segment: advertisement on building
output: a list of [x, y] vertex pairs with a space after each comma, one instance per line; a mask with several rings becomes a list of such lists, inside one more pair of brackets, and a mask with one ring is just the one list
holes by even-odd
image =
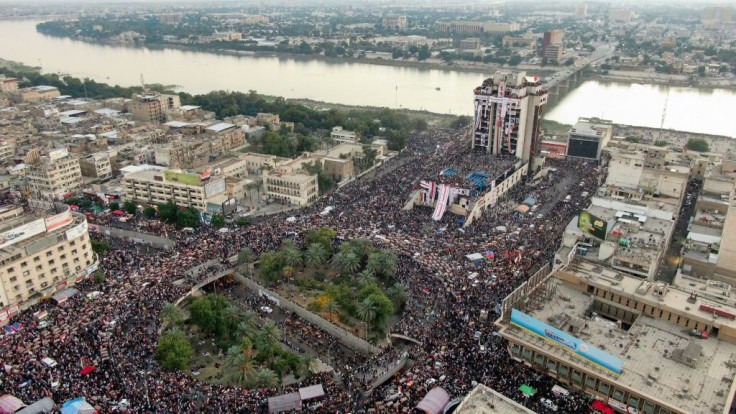
[[29, 238], [42, 233], [46, 231], [45, 223], [44, 219], [38, 219], [0, 234], [0, 248], [2, 248], [15, 243]]
[[516, 309], [512, 309], [511, 316], [511, 324], [527, 331], [567, 351], [575, 354], [608, 371], [616, 375], [621, 375], [623, 365], [622, 360], [599, 349], [569, 334], [544, 323]]
[[73, 221], [73, 217], [70, 210], [61, 213], [47, 218], [45, 220], [46, 231], [50, 232], [54, 230], [69, 224]]
[[226, 183], [224, 179], [219, 179], [221, 180], [212, 181], [204, 185], [205, 198], [209, 198], [226, 191]]
[[601, 240], [605, 240], [607, 232], [607, 222], [604, 220], [594, 215], [587, 211], [582, 211], [579, 215], [578, 223], [578, 227], [584, 232], [588, 234]]
[[86, 233], [88, 229], [88, 225], [86, 221], [87, 220], [85, 220], [77, 226], [66, 231], [66, 238], [67, 240], [71, 240], [79, 237]]
[[223, 214], [229, 214], [233, 212], [237, 209], [236, 200], [235, 198], [231, 198], [222, 203], [222, 210]]

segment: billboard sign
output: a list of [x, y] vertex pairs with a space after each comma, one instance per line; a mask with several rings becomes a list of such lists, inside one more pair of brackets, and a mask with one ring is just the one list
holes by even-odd
[[584, 232], [588, 234], [601, 240], [605, 240], [607, 232], [607, 222], [604, 220], [594, 215], [587, 211], [583, 211], [579, 214], [578, 223], [578, 227]]
[[54, 230], [69, 224], [72, 223], [73, 219], [70, 209], [66, 209], [68, 210], [53, 216], [51, 216], [45, 219], [46, 231], [50, 232]]
[[0, 249], [15, 243], [29, 238], [46, 231], [46, 228], [44, 219], [38, 219], [20, 226], [0, 234]]
[[79, 237], [86, 233], [88, 229], [88, 225], [86, 220], [85, 219], [82, 223], [77, 226], [66, 231], [66, 238], [67, 240], [71, 240]]
[[225, 179], [219, 179], [221, 180], [211, 181], [204, 185], [205, 198], [209, 198], [226, 191], [226, 183]]
[[553, 344], [562, 349], [578, 356], [615, 375], [621, 375], [623, 366], [622, 360], [595, 347], [569, 334], [542, 322], [516, 309], [512, 309], [511, 316], [511, 324], [529, 332]]

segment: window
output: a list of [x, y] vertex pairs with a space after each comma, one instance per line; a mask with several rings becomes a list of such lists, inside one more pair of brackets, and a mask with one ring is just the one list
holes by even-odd
[[646, 414], [654, 414], [655, 410], [655, 405], [648, 401], [645, 401], [643, 407], [643, 412]]
[[511, 351], [512, 355], [519, 356], [521, 352], [521, 346], [517, 344], [513, 344], [512, 347]]
[[10, 282], [14, 282], [17, 281], [17, 277], [13, 276], [15, 277], [11, 277], [9, 280]]
[[575, 370], [573, 370], [572, 375], [572, 381], [577, 384], [581, 384], [583, 380], [583, 374]]
[[560, 377], [567, 378], [569, 375], [569, 367], [568, 367], [564, 365], [560, 365], [559, 369]]
[[628, 405], [630, 406], [638, 409], [639, 405], [639, 398], [634, 396], [630, 396], [628, 400]]
[[620, 402], [624, 399], [624, 393], [623, 391], [619, 389], [615, 389], [613, 393], [612, 398]]
[[524, 349], [523, 352], [522, 358], [528, 361], [531, 361], [532, 355], [532, 351], [528, 349]]
[[60, 252], [62, 252], [64, 250], [64, 246], [62, 245], [60, 246], [59, 246], [57, 250]]
[[547, 365], [548, 372], [557, 373], [557, 365], [555, 361], [548, 360]]
[[37, 271], [41, 271], [43, 267], [42, 265], [37, 265], [36, 268]]
[[587, 387], [593, 389], [595, 389], [596, 385], [596, 378], [591, 376], [586, 376], [585, 381], [586, 388]]
[[46, 254], [47, 257], [49, 257], [53, 254], [52, 253], [51, 251], [47, 251]]
[[608, 395], [608, 394], [610, 390], [610, 384], [609, 384], [605, 382], [601, 381], [599, 382], [598, 391], [601, 392], [603, 394]]
[[40, 257], [39, 256], [35, 256], [33, 259], [35, 263], [36, 262], [40, 261]]
[[12, 273], [14, 272], [14, 268], [13, 267], [9, 267], [7, 270], [8, 273]]
[[23, 276], [29, 276], [30, 272], [30, 271], [27, 270], [23, 272]]
[[534, 359], [534, 362], [539, 365], [542, 366], [544, 366], [544, 356], [542, 355], [536, 355]]
[[54, 261], [56, 260], [52, 259], [48, 261], [48, 265], [50, 266], [54, 264], [56, 262]]
[[23, 268], [27, 267], [27, 262], [23, 261], [25, 262], [23, 262], [19, 265], [21, 265], [21, 268]]

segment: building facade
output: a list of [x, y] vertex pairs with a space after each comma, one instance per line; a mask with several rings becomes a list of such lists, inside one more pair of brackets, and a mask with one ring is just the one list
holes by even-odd
[[24, 213], [22, 207], [6, 207], [0, 213], [0, 322], [6, 317], [37, 302], [39, 299], [48, 297], [58, 291], [63, 290], [88, 276], [96, 269], [97, 259], [91, 247], [85, 215], [70, 212], [70, 207], [56, 202], [55, 209], [41, 214]]
[[475, 89], [474, 112], [474, 125], [472, 139], [472, 148], [498, 155], [512, 155], [526, 161], [539, 152], [541, 132], [541, 120], [543, 109], [547, 102], [547, 91], [542, 89], [540, 80], [535, 76], [530, 78], [523, 72], [516, 74], [498, 72], [491, 78], [485, 80], [482, 85]]
[[267, 172], [262, 175], [263, 183], [263, 187], [268, 196], [282, 203], [296, 205], [305, 205], [316, 200], [319, 196], [318, 184], [316, 175], [308, 175], [299, 173], [291, 174], [286, 174], [279, 172]]
[[601, 152], [606, 146], [612, 137], [613, 129], [612, 121], [595, 118], [579, 118], [577, 122], [570, 131], [568, 140], [567, 155], [569, 158], [587, 161], [596, 161], [600, 160]]
[[65, 149], [57, 149], [51, 151], [49, 156], [40, 157], [40, 160], [29, 164], [26, 173], [27, 183], [31, 198], [48, 201], [57, 200], [61, 200], [65, 194], [80, 190], [83, 184], [81, 170], [79, 161], [76, 157], [70, 156]]
[[383, 28], [389, 28], [398, 30], [402, 30], [407, 28], [408, 24], [407, 19], [405, 15], [388, 15], [383, 18], [382, 24]]
[[226, 199], [225, 193], [227, 188], [225, 179], [221, 177], [210, 177], [209, 173], [201, 174], [192, 174], [171, 170], [143, 170], [127, 174], [123, 178], [123, 183], [126, 199], [149, 204], [164, 204], [171, 201], [178, 206], [193, 207], [202, 212], [216, 210], [216, 206], [222, 204]]
[[169, 95], [156, 93], [156, 92], [145, 91], [141, 94], [133, 94], [132, 100], [128, 105], [128, 109], [134, 120], [143, 122], [158, 123], [166, 121], [166, 112], [170, 110], [176, 110], [181, 106], [179, 95]]

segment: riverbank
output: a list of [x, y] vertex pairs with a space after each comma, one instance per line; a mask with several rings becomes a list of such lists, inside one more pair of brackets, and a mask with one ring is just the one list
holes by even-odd
[[[661, 131], [661, 139], [668, 142], [668, 146], [684, 148], [689, 139], [702, 139], [709, 143], [711, 153], [727, 155], [732, 155], [736, 154], [736, 139], [726, 136], [683, 131], [667, 130]], [[660, 130], [656, 128], [642, 127], [618, 124], [614, 124], [614, 136], [621, 137], [628, 137], [632, 136], [641, 139], [643, 143], [651, 144], [660, 139]]]
[[690, 87], [701, 89], [723, 89], [736, 90], [736, 78], [732, 79], [712, 78], [691, 78], [686, 75], [670, 75], [654, 73], [629, 71], [609, 71], [606, 73], [591, 73], [584, 80], [596, 80], [606, 82], [630, 83], [650, 84], [667, 86]]

